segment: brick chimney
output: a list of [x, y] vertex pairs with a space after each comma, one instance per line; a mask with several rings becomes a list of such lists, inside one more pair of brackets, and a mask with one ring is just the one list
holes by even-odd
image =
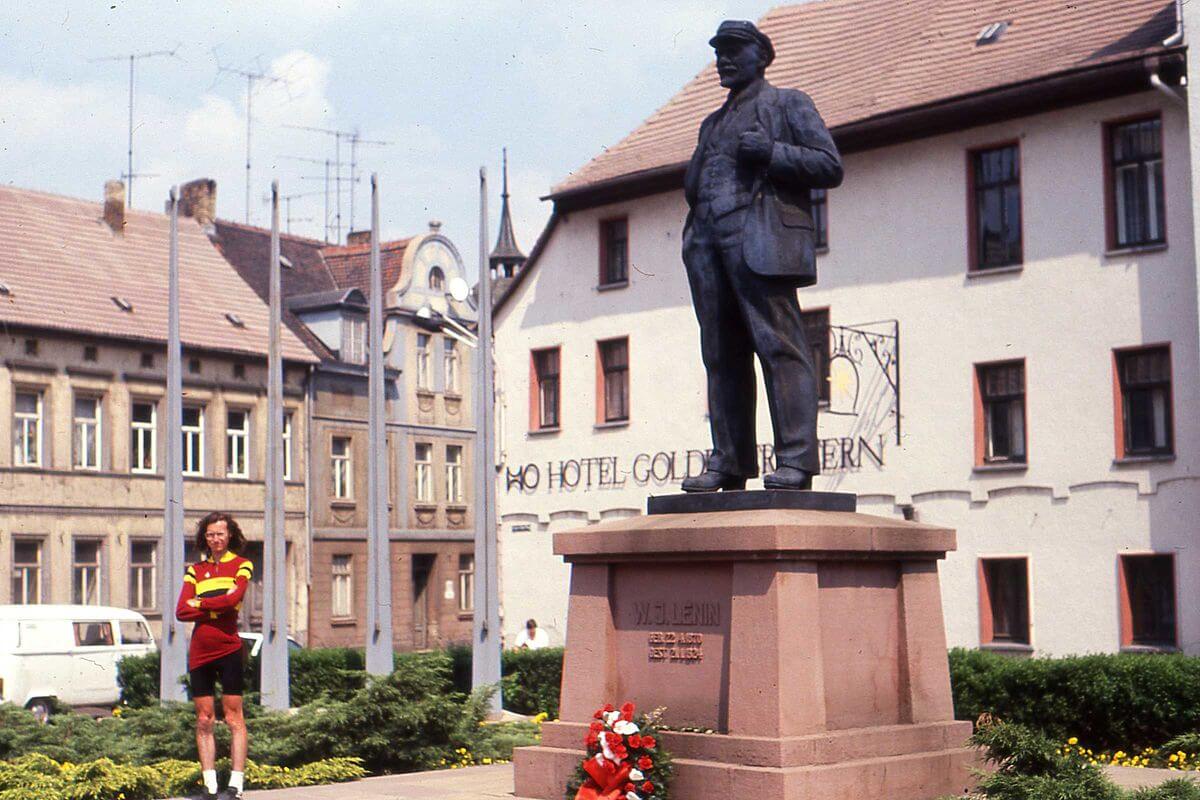
[[180, 217], [190, 217], [194, 219], [204, 228], [211, 227], [215, 219], [216, 189], [216, 180], [201, 178], [189, 182], [183, 185], [180, 190], [179, 213]]
[[371, 230], [361, 230], [359, 231], [352, 231], [347, 234], [346, 245], [369, 245], [371, 240]]
[[105, 181], [104, 192], [104, 204], [103, 217], [105, 222], [115, 234], [123, 235], [126, 223], [125, 214], [126, 191], [124, 182], [117, 180]]

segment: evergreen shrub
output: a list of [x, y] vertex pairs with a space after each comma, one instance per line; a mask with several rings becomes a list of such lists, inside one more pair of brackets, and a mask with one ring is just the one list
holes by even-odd
[[1015, 658], [978, 650], [953, 649], [950, 653], [950, 668], [956, 718], [974, 720], [985, 713], [1005, 722], [1025, 725], [1060, 743], [1073, 735], [1093, 749], [1123, 749], [1134, 752], [1144, 747], [1155, 747], [1184, 734], [1200, 731], [1200, 658], [1178, 654], [1134, 654], [1092, 655], [1062, 658]]

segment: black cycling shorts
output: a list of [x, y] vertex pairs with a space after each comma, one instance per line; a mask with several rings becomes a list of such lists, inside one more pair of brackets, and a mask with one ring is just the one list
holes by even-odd
[[214, 696], [215, 681], [219, 680], [224, 695], [242, 695], [244, 687], [244, 670], [243, 653], [241, 649], [215, 660], [199, 666], [189, 671], [192, 698]]

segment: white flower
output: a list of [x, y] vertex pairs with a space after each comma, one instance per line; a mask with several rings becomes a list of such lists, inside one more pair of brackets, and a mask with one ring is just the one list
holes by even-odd
[[634, 792], [635, 791], [631, 791], [626, 794], [626, 800], [641, 800], [641, 796]]
[[632, 722], [624, 720], [620, 720], [613, 724], [613, 731], [618, 734], [624, 736], [638, 733], [639, 729], [637, 725]]
[[605, 723], [612, 726], [616, 720], [620, 719], [620, 712], [615, 710], [614, 711], [608, 712], [604, 714]]
[[[602, 734], [600, 737], [600, 741], [603, 757], [611, 760], [615, 764], [619, 762], [619, 760], [611, 750], [607, 741], [607, 734]], [[601, 759], [601, 755], [599, 753], [596, 758]], [[603, 764], [602, 759], [599, 763]]]
[[630, 771], [629, 777], [630, 781], [635, 782], [639, 782], [643, 780], [644, 774], [639, 770], [635, 768]]

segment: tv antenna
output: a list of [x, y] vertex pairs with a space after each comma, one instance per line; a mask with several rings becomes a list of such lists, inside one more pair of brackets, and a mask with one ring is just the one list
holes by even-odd
[[323, 226], [323, 238], [325, 242], [329, 243], [330, 221], [330, 169], [331, 163], [329, 159], [318, 159], [309, 157], [282, 155], [278, 157], [283, 159], [324, 165], [324, 176], [300, 176], [302, 180], [324, 180], [324, 198], [325, 204]]
[[245, 78], [247, 82], [246, 111], [246, 187], [245, 220], [246, 224], [250, 224], [251, 206], [251, 182], [252, 100], [256, 82], [271, 84], [281, 84], [290, 88], [289, 80], [285, 77], [269, 74], [261, 69], [251, 70], [229, 67], [221, 65], [214, 48], [213, 55], [217, 62], [218, 73], [226, 73]]
[[[296, 217], [292, 216], [290, 204], [292, 200], [311, 196], [321, 194], [321, 191], [312, 191], [279, 196], [283, 202], [285, 210], [285, 225], [287, 234], [291, 235], [291, 224], [293, 221], [300, 222], [310, 222], [315, 220], [312, 216], [301, 217]], [[272, 194], [263, 194], [263, 202], [269, 205], [272, 201]]]
[[156, 174], [146, 173], [135, 173], [133, 166], [133, 156], [135, 65], [138, 60], [156, 57], [168, 57], [178, 59], [177, 53], [181, 44], [177, 44], [173, 50], [150, 51], [139, 53], [131, 53], [126, 55], [108, 56], [88, 59], [88, 63], [94, 63], [114, 61], [128, 61], [129, 67], [128, 133], [127, 170], [120, 176], [128, 181], [126, 189], [126, 208], [132, 208], [133, 183], [135, 177], [156, 177]]
[[336, 190], [335, 226], [337, 243], [342, 242], [342, 223], [341, 200], [343, 178], [342, 173], [341, 144], [344, 139], [350, 143], [351, 156], [349, 181], [350, 185], [350, 230], [353, 230], [354, 212], [355, 185], [358, 181], [357, 170], [357, 145], [389, 145], [393, 142], [363, 139], [357, 130], [347, 130], [331, 129], [312, 126], [284, 125], [288, 128], [326, 134], [334, 137], [335, 153], [333, 164], [335, 172], [334, 179]]

